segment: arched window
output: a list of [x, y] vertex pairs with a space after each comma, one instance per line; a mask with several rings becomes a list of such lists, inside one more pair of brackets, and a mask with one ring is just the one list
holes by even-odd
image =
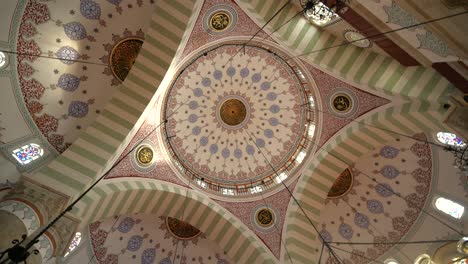
[[437, 136], [438, 141], [444, 144], [459, 147], [463, 147], [466, 145], [460, 137], [455, 134], [447, 132], [438, 132], [436, 136]]
[[64, 257], [65, 257], [71, 253], [71, 252], [77, 248], [81, 241], [82, 236], [80, 232], [76, 232], [76, 233], [69, 246], [68, 250], [65, 254]]
[[433, 262], [431, 260], [430, 256], [426, 254], [421, 254], [423, 255], [418, 256], [414, 263], [417, 264], [433, 264]]
[[440, 197], [435, 200], [435, 207], [439, 210], [457, 219], [460, 219], [464, 212], [464, 208], [463, 206], [448, 199], [441, 197]]
[[7, 66], [7, 58], [5, 54], [5, 53], [0, 51], [0, 69], [1, 69]]
[[32, 143], [23, 146], [20, 148], [16, 149], [12, 151], [12, 154], [19, 163], [23, 165], [27, 164], [43, 156], [44, 152], [42, 148], [42, 147], [37, 144]]

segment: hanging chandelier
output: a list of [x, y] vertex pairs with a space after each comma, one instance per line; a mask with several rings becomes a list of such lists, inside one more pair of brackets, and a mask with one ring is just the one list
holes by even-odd
[[346, 5], [346, 0], [311, 0], [303, 1], [301, 0], [301, 5], [304, 10], [304, 14], [307, 19], [311, 21], [317, 25], [322, 26], [327, 24], [338, 17], [337, 13], [342, 12]]

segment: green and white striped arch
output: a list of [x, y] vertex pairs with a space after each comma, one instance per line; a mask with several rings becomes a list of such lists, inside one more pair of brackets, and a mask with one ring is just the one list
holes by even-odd
[[[390, 57], [351, 45], [346, 45], [300, 57], [313, 65], [327, 72], [344, 79], [351, 84], [355, 84], [371, 92], [379, 92], [389, 95], [397, 95], [431, 101], [446, 102], [448, 93], [458, 92], [452, 84], [431, 68], [420, 66], [407, 67], [400, 65], [398, 61]], [[318, 50], [342, 43], [341, 39], [328, 32], [309, 23], [303, 16], [299, 15], [273, 34], [272, 37], [296, 55]], [[235, 0], [239, 5], [259, 26], [263, 26], [287, 0]], [[264, 30], [268, 33], [272, 32], [296, 14], [300, 10], [291, 2]]]
[[145, 35], [145, 41], [134, 65], [124, 82], [116, 91], [105, 108], [92, 124], [86, 130], [63, 154], [46, 166], [37, 171], [33, 177], [38, 182], [73, 197], [77, 196], [99, 176], [112, 165], [135, 134], [155, 100], [154, 95], [167, 73], [172, 67], [177, 50], [181, 49], [180, 45], [189, 35], [186, 29], [197, 18], [195, 0], [158, 0], [156, 4], [149, 26]]
[[[98, 220], [118, 215], [138, 213], [169, 216], [185, 221], [203, 231], [207, 238], [217, 243], [235, 263], [276, 263], [277, 261], [265, 245], [254, 233], [232, 214], [209, 198], [199, 192], [191, 190], [166, 182], [132, 177], [107, 180], [98, 184], [71, 212], [82, 220], [82, 225]], [[98, 210], [98, 208], [105, 208], [105, 210]]]
[[[342, 171], [354, 163], [366, 153], [377, 148], [386, 142], [399, 136], [387, 131], [392, 131], [411, 136], [415, 133], [422, 132], [430, 133], [434, 131], [447, 129], [439, 120], [443, 119], [444, 110], [440, 108], [434, 109], [434, 105], [423, 101], [415, 101], [399, 105], [395, 105], [369, 113], [355, 122], [351, 123], [326, 143], [313, 160], [306, 168], [298, 183], [294, 194], [307, 215], [316, 226], [319, 222], [320, 212], [324, 206], [324, 202], [331, 187]], [[291, 201], [288, 208], [286, 225], [284, 227], [284, 239], [287, 248], [295, 263], [316, 263], [318, 256], [316, 250], [321, 248], [320, 239], [307, 219], [297, 205]], [[287, 257], [283, 256], [284, 263], [289, 263]], [[373, 127], [383, 128], [378, 129]]]

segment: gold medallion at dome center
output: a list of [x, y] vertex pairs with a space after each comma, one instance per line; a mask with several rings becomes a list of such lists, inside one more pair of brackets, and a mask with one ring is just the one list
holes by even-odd
[[272, 212], [268, 209], [266, 208], [262, 208], [264, 209], [259, 210], [256, 215], [256, 220], [258, 224], [264, 227], [268, 227], [272, 225], [274, 221], [274, 217]]
[[139, 163], [143, 165], [147, 165], [151, 163], [153, 159], [153, 151], [150, 147], [146, 146], [143, 146], [139, 148], [137, 152], [137, 159]]
[[241, 124], [244, 120], [246, 118], [246, 114], [247, 114], [245, 105], [239, 100], [235, 99], [228, 99], [221, 105], [220, 112], [220, 116], [224, 123], [231, 126], [235, 126]]
[[217, 12], [211, 16], [209, 23], [211, 28], [216, 31], [223, 31], [229, 27], [231, 23], [231, 22], [230, 18], [228, 14], [224, 12]]

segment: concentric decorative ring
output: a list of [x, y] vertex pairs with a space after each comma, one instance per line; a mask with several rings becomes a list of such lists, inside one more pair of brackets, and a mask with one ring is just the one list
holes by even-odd
[[352, 44], [358, 47], [363, 48], [367, 48], [371, 47], [372, 43], [369, 39], [366, 39], [366, 37], [360, 33], [356, 31], [352, 30], [345, 30], [343, 34], [344, 38]]
[[234, 29], [237, 22], [238, 17], [237, 13], [235, 9], [229, 5], [225, 4], [220, 4], [212, 7], [205, 13], [203, 20], [203, 27], [206, 32], [212, 35], [220, 35], [228, 33]]
[[156, 164], [155, 160], [154, 153], [155, 146], [153, 142], [149, 140], [145, 140], [137, 147], [135, 147], [131, 156], [131, 163], [133, 168], [137, 171], [143, 173], [149, 173], [155, 168]]
[[253, 208], [251, 215], [251, 222], [255, 229], [263, 233], [268, 233], [274, 231], [279, 224], [280, 220], [279, 216], [279, 212], [273, 207], [269, 204], [260, 204]]
[[328, 94], [327, 107], [330, 112], [338, 116], [343, 117], [348, 117], [353, 116], [357, 112], [358, 108], [358, 100], [356, 95], [350, 90], [343, 88], [335, 88]]
[[[200, 52], [200, 56], [194, 55], [194, 61], [189, 61], [173, 82], [164, 99], [163, 120], [169, 120], [164, 127], [165, 144], [173, 158], [174, 168], [186, 179], [194, 180], [201, 189], [227, 197], [234, 195], [247, 195], [251, 197], [272, 188], [288, 178], [294, 176], [312, 146], [310, 142], [313, 136], [309, 128], [313, 118], [312, 92], [306, 87], [296, 74], [297, 66], [294, 61], [286, 62], [273, 47], [263, 47], [252, 44], [245, 47], [245, 51], [234, 56], [239, 47], [236, 43], [229, 42]], [[268, 158], [268, 162], [264, 159], [265, 154]]]

